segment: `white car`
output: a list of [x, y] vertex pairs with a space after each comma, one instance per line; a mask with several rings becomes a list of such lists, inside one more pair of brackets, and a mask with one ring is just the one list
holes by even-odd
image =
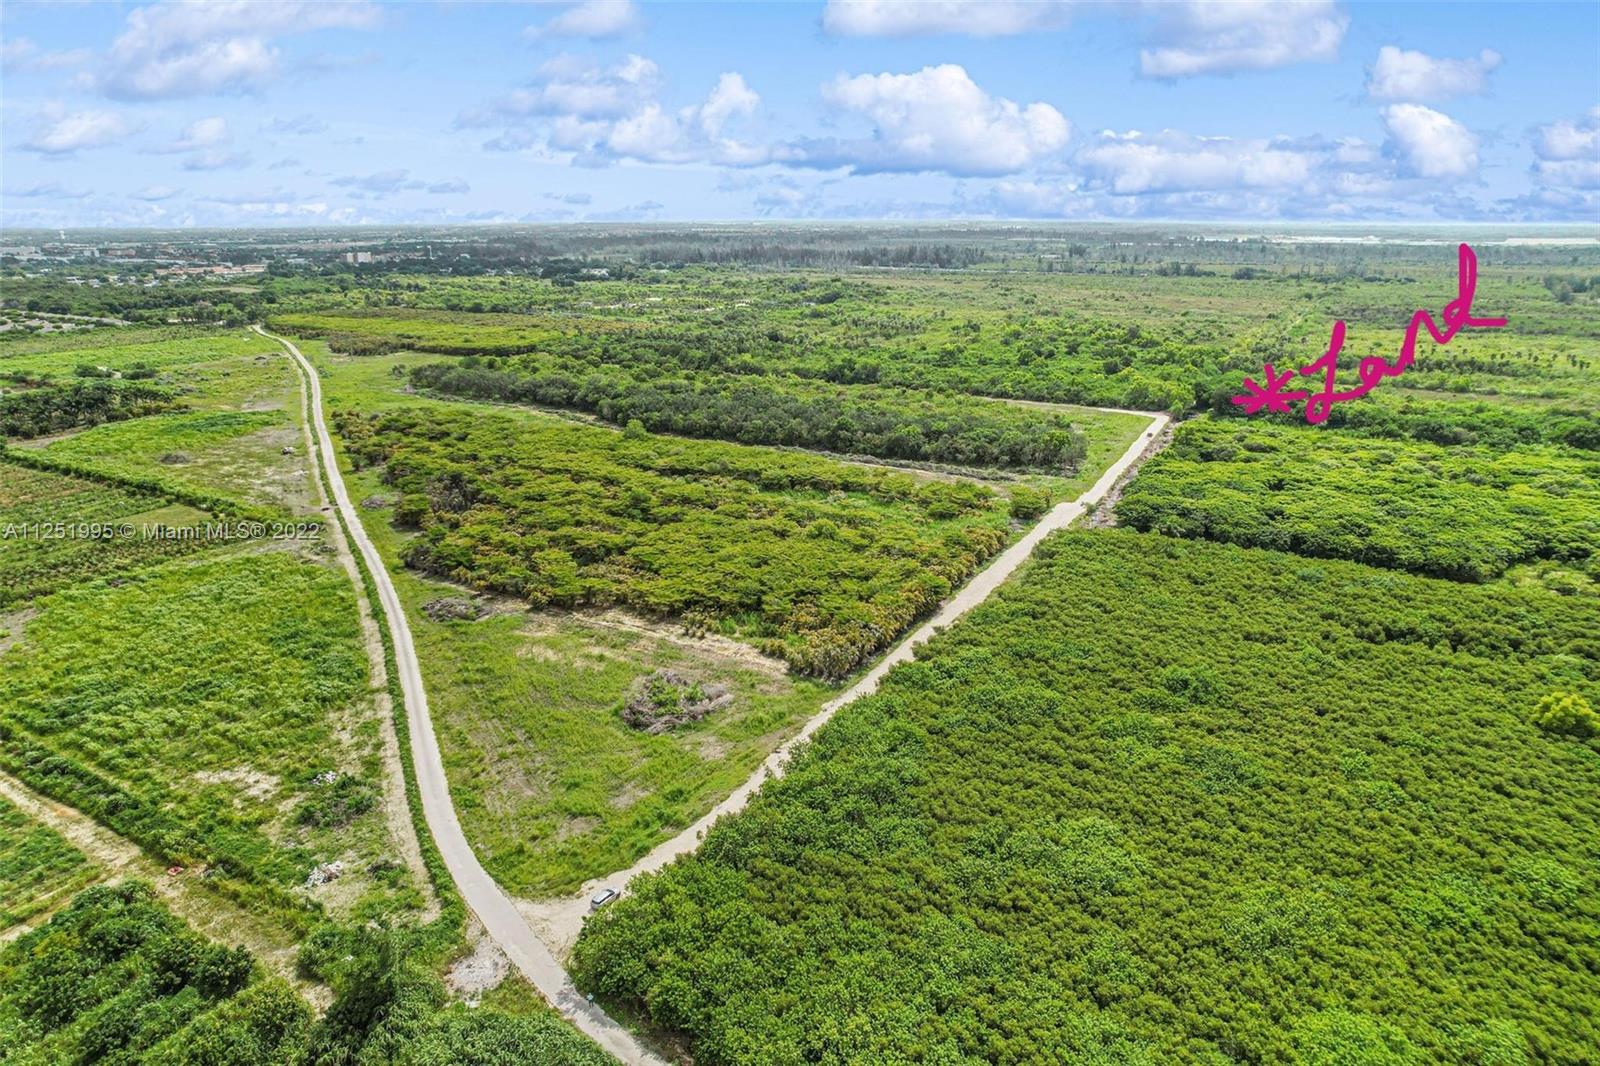
[[603, 889], [591, 898], [591, 910], [597, 910], [619, 897], [619, 891], [613, 888], [608, 887]]

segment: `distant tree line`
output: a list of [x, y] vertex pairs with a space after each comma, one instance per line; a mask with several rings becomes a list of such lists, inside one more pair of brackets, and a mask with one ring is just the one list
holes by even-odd
[[1053, 471], [1075, 471], [1087, 454], [1087, 442], [1065, 416], [979, 400], [957, 400], [887, 389], [848, 389], [749, 377], [701, 376], [694, 379], [638, 380], [624, 373], [569, 373], [558, 369], [532, 373], [439, 363], [413, 368], [410, 378], [419, 387], [457, 396], [585, 410], [621, 427], [636, 420], [649, 431], [754, 444], [788, 445], [890, 459]]

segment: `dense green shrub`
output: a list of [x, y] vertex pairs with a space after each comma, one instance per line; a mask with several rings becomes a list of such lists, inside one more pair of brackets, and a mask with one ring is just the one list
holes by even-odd
[[1560, 743], [1529, 722], [1527, 709], [1554, 683], [1585, 694], [1600, 688], [1600, 610], [1594, 602], [1499, 586], [1477, 587], [1264, 551], [1118, 531], [1052, 537], [1025, 575], [890, 675], [877, 695], [846, 707], [742, 814], [718, 822], [697, 854], [631, 884], [629, 895], [588, 921], [573, 957], [581, 988], [631, 1002], [659, 1024], [690, 1033], [697, 1063], [914, 1062], [1587, 1062], [1600, 1040], [1600, 890], [1593, 842], [1600, 837], [1600, 764], [1592, 743]]
[[894, 459], [1039, 470], [1058, 473], [1074, 471], [1087, 454], [1087, 443], [1065, 415], [1037, 409], [869, 386], [821, 386], [791, 378], [699, 374], [692, 378], [643, 379], [623, 368], [589, 368], [525, 358], [517, 362], [519, 372], [441, 363], [414, 367], [410, 377], [417, 386], [449, 395], [586, 410], [616, 425], [638, 424], [645, 430], [753, 444], [785, 445]]
[[87, 888], [46, 924], [0, 950], [0, 1060], [23, 1062], [100, 1062], [251, 1066], [293, 1062], [310, 1023], [310, 1009], [284, 982], [264, 977], [244, 950], [211, 944], [173, 917], [142, 882]]
[[405, 562], [419, 570], [545, 604], [620, 604], [730, 630], [785, 658], [796, 670], [832, 679], [845, 675], [937, 604], [1005, 543], [1005, 519], [991, 490], [965, 481], [918, 481], [910, 476], [794, 453], [667, 438], [632, 439], [625, 433], [560, 423], [530, 423], [493, 413], [431, 410], [394, 412], [369, 419], [342, 413], [335, 420], [357, 464], [386, 464], [385, 478], [401, 491], [394, 518], [422, 530], [404, 549]]
[[1147, 464], [1116, 506], [1118, 519], [1133, 528], [1357, 561], [1468, 581], [1492, 580], [1517, 563], [1543, 559], [1563, 561], [1576, 571], [1592, 571], [1600, 554], [1600, 459], [1539, 444], [1511, 450], [1443, 446], [1407, 440], [1370, 440], [1321, 429], [1201, 419], [1180, 425], [1171, 447]]
[[29, 438], [62, 432], [71, 429], [133, 418], [182, 408], [174, 392], [164, 387], [137, 382], [117, 383], [106, 381], [90, 381], [34, 388], [0, 395], [0, 436]]
[[1554, 733], [1567, 734], [1579, 737], [1590, 737], [1600, 733], [1600, 716], [1582, 695], [1571, 692], [1556, 692], [1542, 697], [1535, 709], [1534, 720], [1540, 727]]

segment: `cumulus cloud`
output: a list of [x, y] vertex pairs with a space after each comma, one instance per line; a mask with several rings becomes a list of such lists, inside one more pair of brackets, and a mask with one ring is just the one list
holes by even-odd
[[1024, 105], [986, 93], [960, 65], [946, 64], [908, 74], [842, 75], [822, 87], [823, 99], [837, 111], [871, 120], [875, 128], [870, 139], [817, 139], [788, 146], [780, 155], [783, 160], [808, 166], [847, 167], [862, 172], [891, 171], [935, 171], [956, 175], [997, 175], [1011, 173], [1046, 161], [1066, 147], [1072, 125], [1055, 107], [1041, 101]]
[[177, 195], [181, 191], [171, 186], [157, 184], [148, 186], [130, 195], [135, 199], [148, 202], [157, 202], [169, 199]]
[[575, 56], [561, 55], [541, 65], [536, 83], [494, 99], [487, 107], [462, 113], [456, 121], [458, 127], [469, 128], [497, 125], [537, 116], [564, 117], [575, 120], [617, 119], [638, 110], [651, 101], [659, 83], [659, 71], [655, 63], [641, 56], [629, 54], [621, 63], [605, 68]]
[[1332, 0], [1136, 0], [1118, 5], [1089, 3], [1078, 0], [829, 0], [822, 18], [826, 32], [848, 36], [909, 36], [943, 34], [989, 37], [1056, 30], [1067, 26], [1075, 14], [1114, 12], [1144, 21], [1150, 46], [1140, 51], [1140, 70], [1146, 77], [1169, 78], [1275, 68], [1303, 62], [1335, 60], [1350, 20]]
[[94, 83], [108, 96], [126, 99], [153, 99], [256, 90], [280, 73], [283, 54], [273, 41], [282, 36], [332, 28], [363, 29], [376, 25], [382, 13], [377, 6], [364, 0], [324, 0], [318, 3], [293, 0], [259, 3], [248, 0], [214, 0], [208, 3], [187, 3], [165, 0], [130, 11], [123, 31], [115, 40]]
[[177, 140], [155, 151], [178, 153], [211, 148], [228, 142], [231, 138], [225, 119], [219, 115], [200, 119], [188, 125]]
[[977, 37], [1006, 36], [1058, 28], [1067, 24], [1073, 4], [1064, 0], [829, 0], [823, 12], [823, 26], [828, 33], [844, 36], [912, 36], [942, 34], [958, 34]]
[[1532, 171], [1543, 185], [1578, 189], [1600, 189], [1600, 105], [1575, 120], [1560, 120], [1536, 128], [1533, 137], [1533, 146], [1536, 158]]
[[1102, 181], [1112, 192], [1120, 195], [1227, 188], [1269, 188], [1302, 185], [1309, 181], [1321, 152], [1309, 151], [1286, 142], [1222, 137], [1197, 137], [1170, 129], [1151, 136], [1137, 131], [1122, 133], [1107, 130], [1078, 154], [1078, 162], [1090, 176]]
[[470, 185], [464, 180], [458, 178], [430, 181], [412, 178], [407, 169], [392, 169], [365, 175], [347, 175], [332, 179], [331, 184], [352, 190], [350, 195], [357, 198], [382, 198], [404, 191], [420, 191], [435, 195], [462, 194], [470, 192]]
[[1386, 148], [1408, 174], [1424, 178], [1451, 179], [1468, 177], [1477, 173], [1479, 138], [1458, 122], [1442, 113], [1421, 105], [1405, 103], [1386, 106], [1381, 112], [1389, 137]]
[[1155, 47], [1140, 50], [1140, 73], [1156, 79], [1277, 68], [1304, 62], [1327, 62], [1336, 59], [1350, 19], [1330, 0], [1187, 0], [1152, 5], [1156, 14]]
[[210, 171], [224, 169], [240, 169], [250, 164], [252, 158], [248, 152], [235, 152], [222, 149], [212, 149], [195, 153], [184, 160], [182, 164], [183, 169], [190, 171]]
[[51, 106], [41, 115], [33, 134], [21, 147], [27, 150], [49, 155], [66, 155], [82, 149], [98, 148], [117, 143], [143, 127], [140, 123], [118, 112], [93, 109], [69, 112], [58, 106]]
[[576, 37], [598, 40], [614, 38], [625, 34], [637, 28], [641, 21], [638, 7], [630, 0], [583, 0], [569, 6], [563, 11], [543, 24], [527, 27], [523, 34], [530, 39], [553, 37]]
[[618, 65], [603, 68], [571, 56], [560, 56], [540, 68], [541, 80], [492, 101], [487, 107], [461, 114], [455, 123], [461, 128], [499, 127], [500, 133], [483, 144], [486, 149], [501, 151], [542, 150], [569, 154], [584, 165], [601, 165], [623, 159], [662, 163], [714, 162], [729, 165], [753, 165], [767, 160], [767, 149], [726, 136], [723, 130], [732, 119], [754, 113], [760, 99], [738, 72], [724, 72], [703, 102], [671, 110], [659, 101], [660, 76], [655, 64], [642, 56], [630, 55]]
[[1502, 64], [1501, 54], [1486, 48], [1475, 58], [1459, 59], [1433, 58], [1419, 51], [1403, 50], [1394, 46], [1385, 46], [1380, 49], [1377, 61], [1370, 73], [1366, 89], [1369, 96], [1381, 99], [1414, 101], [1447, 99], [1456, 96], [1482, 93], [1487, 89], [1488, 75]]

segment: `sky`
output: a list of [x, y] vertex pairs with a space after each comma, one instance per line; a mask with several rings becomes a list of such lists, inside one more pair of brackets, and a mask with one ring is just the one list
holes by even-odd
[[790, 3], [515, 3], [226, 0], [137, 4], [6, 1], [0, 9], [0, 224], [7, 227], [158, 226], [837, 219], [1003, 219], [1381, 222], [1600, 222], [1600, 2], [1408, 4], [1191, 0], [1109, 3], [1098, 0], [812, 0]]

